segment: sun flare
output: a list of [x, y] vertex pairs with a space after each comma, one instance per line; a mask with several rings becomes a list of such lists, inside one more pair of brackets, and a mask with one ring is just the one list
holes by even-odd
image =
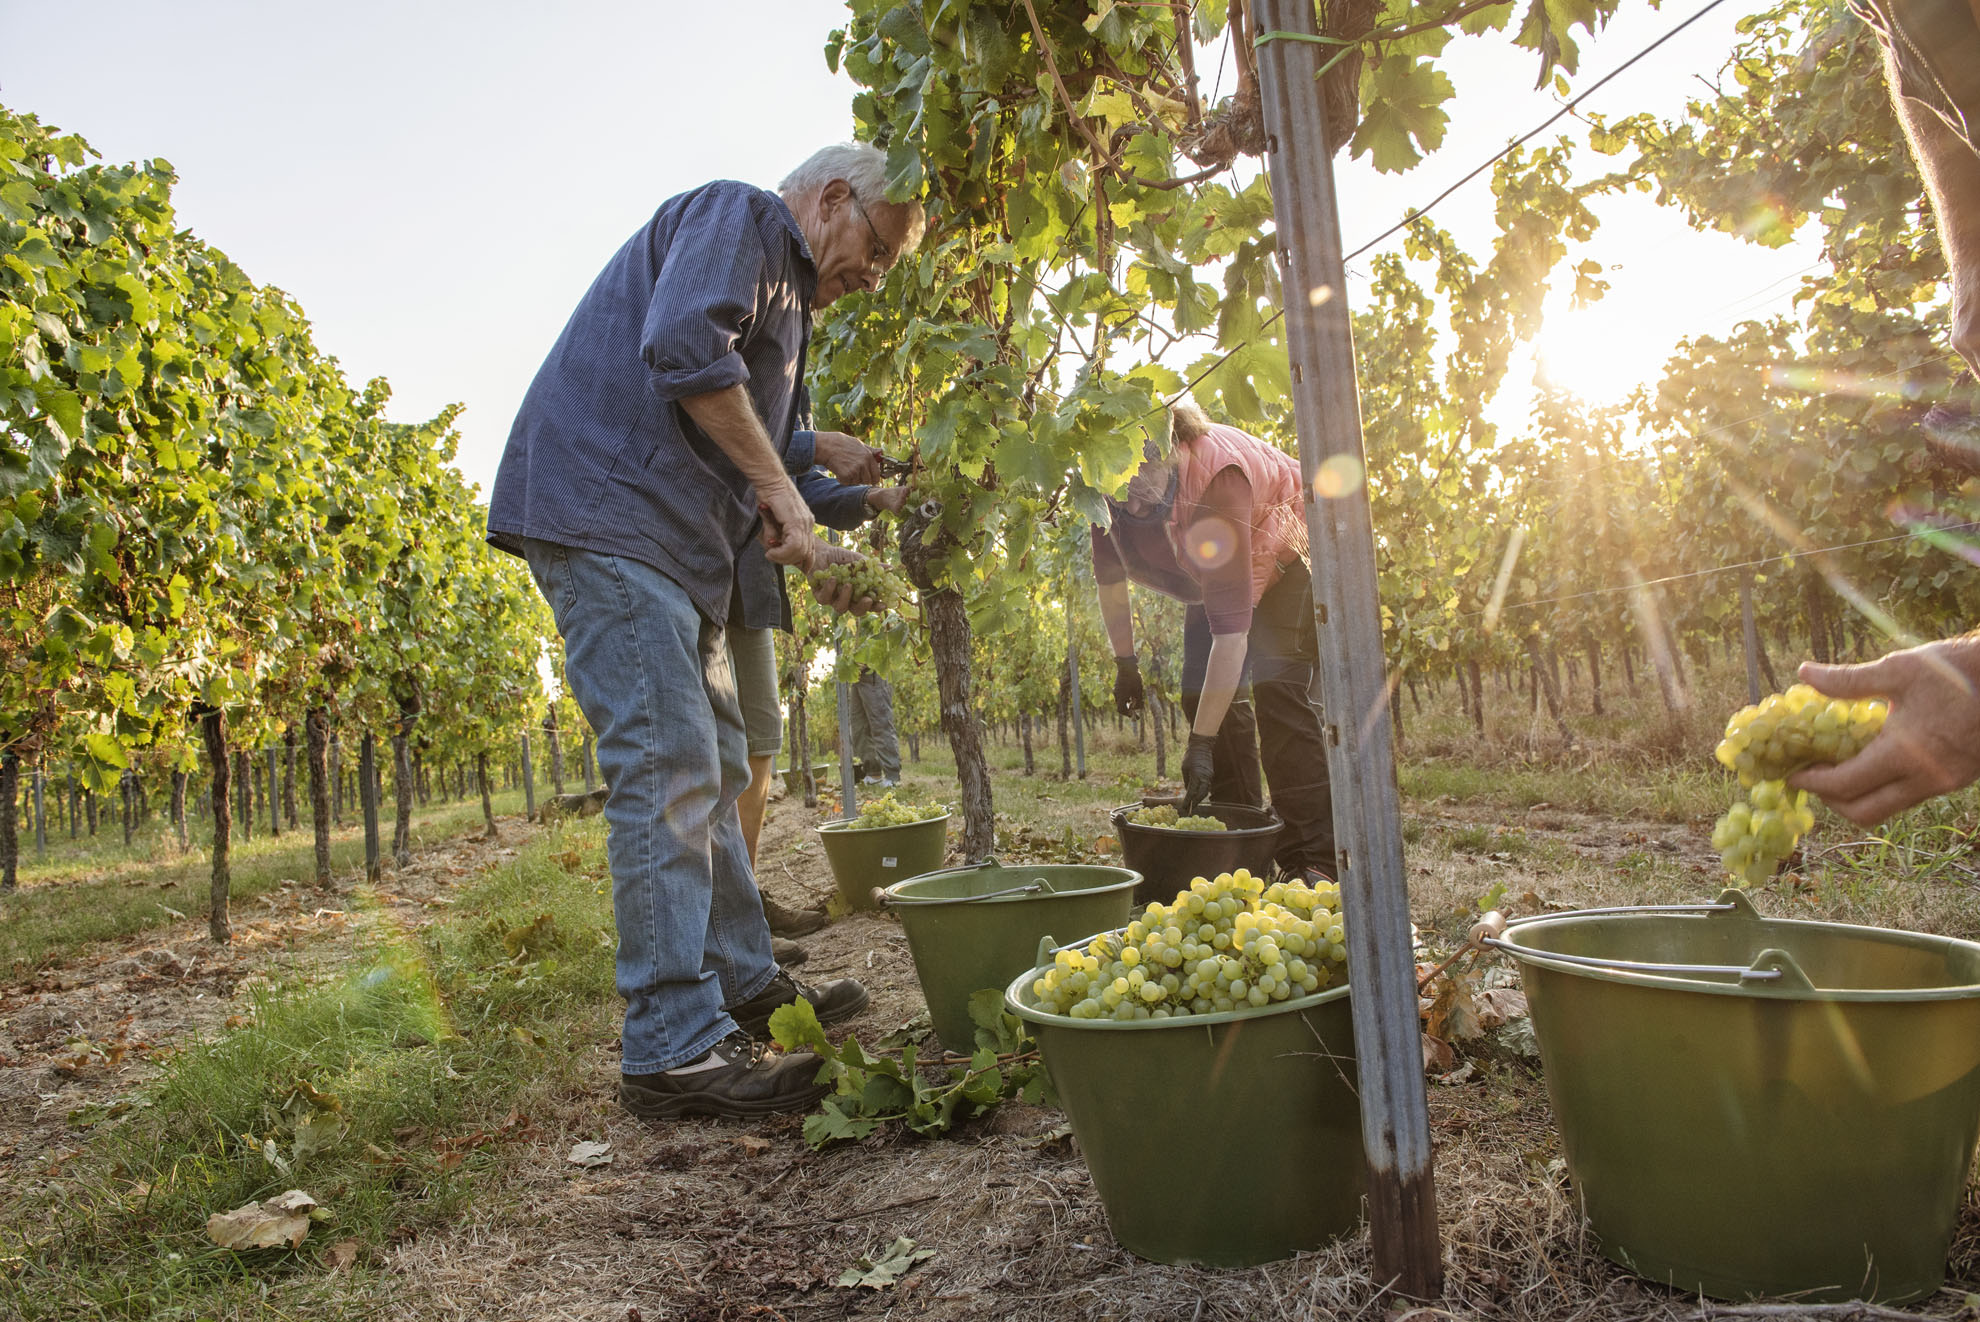
[[1549, 309], [1535, 347], [1536, 383], [1569, 392], [1591, 404], [1606, 405], [1622, 402], [1634, 388], [1659, 376], [1670, 346], [1645, 334], [1641, 326], [1631, 321], [1621, 308], [1598, 303], [1580, 308], [1560, 307]]

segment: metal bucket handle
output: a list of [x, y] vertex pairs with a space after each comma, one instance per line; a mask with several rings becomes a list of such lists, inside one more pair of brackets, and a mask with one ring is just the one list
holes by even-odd
[[[1615, 972], [1736, 977], [1742, 982], [1770, 982], [1802, 990], [1813, 990], [1813, 983], [1788, 951], [1770, 947], [1760, 952], [1749, 965], [1672, 964], [1643, 962], [1541, 951], [1547, 960]], [[1700, 913], [1733, 915], [1735, 920], [1756, 920], [1761, 917], [1749, 898], [1739, 890], [1727, 888], [1716, 902], [1706, 903], [1597, 907], [1540, 915], [1522, 921], [1642, 913]], [[1502, 913], [1494, 909], [1483, 916], [1469, 934], [1471, 944], [1517, 953], [1524, 949], [1501, 939], [1509, 924]]]
[[[876, 902], [883, 907], [916, 906], [936, 906], [973, 903], [1019, 895], [1035, 894], [1041, 891], [1050, 894], [1057, 894], [1056, 889], [1042, 875], [1027, 884], [981, 895], [953, 897], [906, 897], [889, 895], [885, 890], [875, 888]], [[988, 855], [978, 861], [953, 870], [959, 872], [1001, 867], [994, 855]]]

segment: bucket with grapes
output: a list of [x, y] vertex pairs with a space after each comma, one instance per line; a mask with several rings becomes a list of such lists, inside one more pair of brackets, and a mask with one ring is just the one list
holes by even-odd
[[846, 909], [875, 909], [875, 893], [896, 882], [940, 869], [944, 865], [950, 811], [942, 805], [921, 805], [903, 801], [890, 791], [865, 801], [855, 817], [825, 823], [817, 828], [834, 880], [839, 900]]
[[1046, 961], [1011, 982], [1004, 1002], [1033, 1032], [1119, 1243], [1142, 1257], [1166, 1263], [1243, 1267], [1313, 1249], [1359, 1226], [1364, 1162], [1339, 894], [1333, 884], [1272, 883], [1240, 870], [1193, 879], [1167, 902], [1151, 903], [1126, 927], [1043, 953]]
[[1270, 871], [1283, 821], [1269, 810], [1211, 802], [1185, 817], [1174, 804], [1126, 804], [1111, 810], [1110, 819], [1121, 844], [1123, 864], [1145, 877], [1134, 898], [1140, 905], [1166, 899], [1187, 888], [1194, 878], [1218, 876], [1242, 868], [1259, 875]]

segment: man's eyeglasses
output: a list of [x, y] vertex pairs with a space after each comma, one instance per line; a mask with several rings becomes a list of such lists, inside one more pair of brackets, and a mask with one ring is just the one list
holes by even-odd
[[894, 255], [881, 237], [856, 193], [848, 187], [848, 193], [855, 209], [868, 228], [872, 243], [869, 254], [869, 268], [877, 277], [884, 276], [893, 263]]

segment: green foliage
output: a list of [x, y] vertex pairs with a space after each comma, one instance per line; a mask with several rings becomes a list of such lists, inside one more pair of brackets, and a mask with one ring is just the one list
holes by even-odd
[[867, 1138], [888, 1121], [900, 1121], [917, 1134], [936, 1136], [1006, 1099], [1017, 1098], [1034, 1105], [1054, 1104], [1049, 1079], [1018, 1019], [1004, 1012], [1000, 989], [983, 989], [971, 995], [970, 1015], [977, 1028], [977, 1048], [967, 1065], [950, 1066], [941, 1081], [930, 1080], [912, 1042], [901, 1047], [898, 1055], [868, 1053], [853, 1036], [835, 1047], [820, 1028], [810, 1004], [801, 999], [774, 1012], [769, 1026], [777, 1042], [787, 1050], [808, 1050], [820, 1058], [819, 1081], [834, 1085], [819, 1111], [805, 1120], [804, 1137], [816, 1149], [835, 1141]]

